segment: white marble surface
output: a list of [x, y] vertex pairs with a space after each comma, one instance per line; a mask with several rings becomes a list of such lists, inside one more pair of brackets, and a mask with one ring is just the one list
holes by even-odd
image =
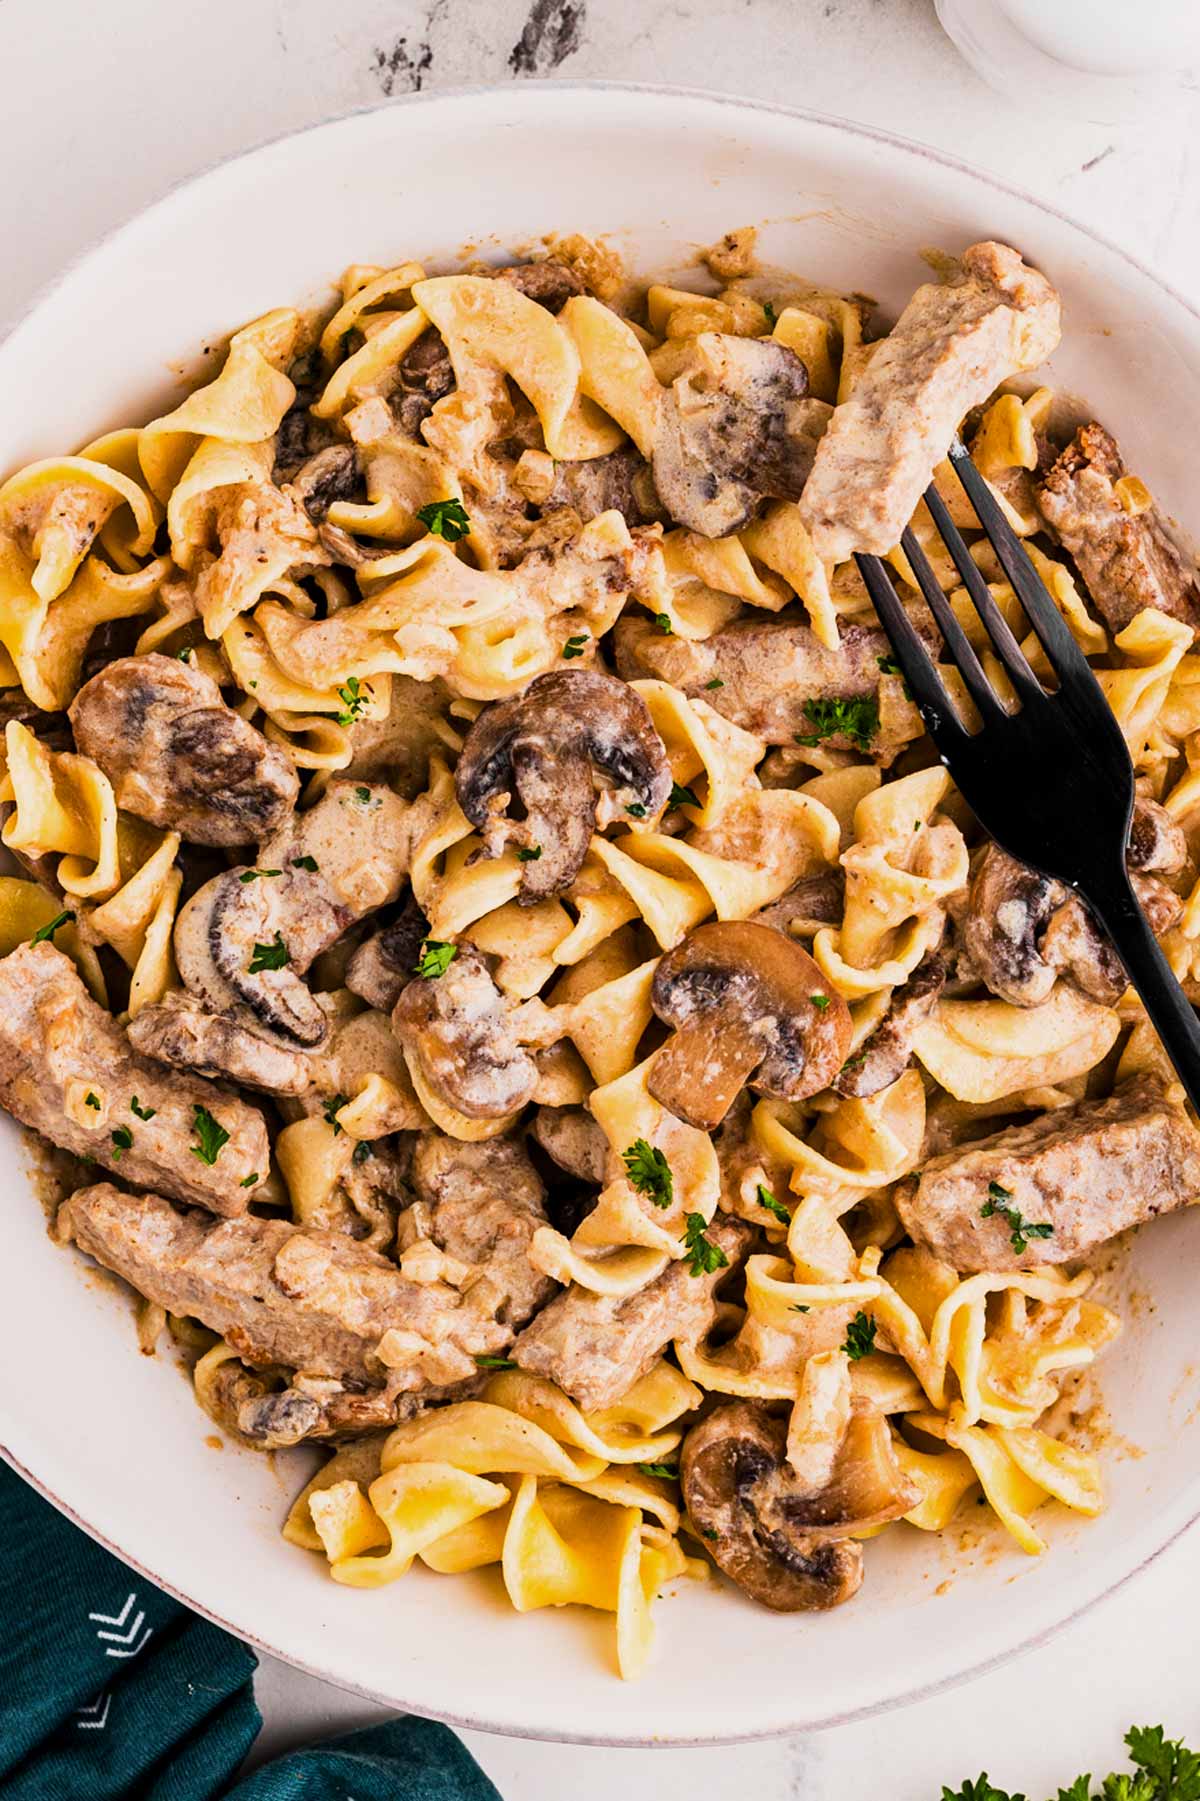
[[[12, 317], [80, 247], [180, 179], [216, 159], [291, 128], [416, 89], [552, 75], [700, 85], [842, 114], [933, 143], [1037, 193], [1118, 241], [1196, 300], [1200, 300], [1200, 209], [1196, 170], [1200, 100], [1194, 78], [1182, 74], [1145, 119], [1116, 128], [1024, 110], [996, 96], [970, 73], [939, 30], [930, 0], [341, 0], [9, 0], [0, 0], [0, 161], [7, 171], [0, 266], [0, 322]], [[1127, 1723], [1159, 1721], [1199, 1741], [1200, 1535], [1193, 1533], [1106, 1603], [1044, 1648], [978, 1682], [879, 1720], [814, 1737], [695, 1752], [591, 1751], [469, 1735], [471, 1747], [509, 1801], [598, 1801], [689, 1794], [703, 1799], [924, 1801], [985, 1764], [997, 1780], [1037, 1797], [1083, 1768], [1109, 1768]], [[379, 1710], [269, 1661], [257, 1687], [267, 1722], [260, 1753], [367, 1721]], [[713, 1706], [720, 1708], [720, 1666], [714, 1667]], [[779, 1680], [803, 1683], [804, 1670], [786, 1670]]]

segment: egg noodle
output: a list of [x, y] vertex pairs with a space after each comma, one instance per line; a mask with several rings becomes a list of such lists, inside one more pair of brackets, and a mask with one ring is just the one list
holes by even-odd
[[[353, 1198], [359, 1148], [423, 1131], [476, 1146], [522, 1138], [539, 1107], [583, 1116], [601, 1161], [582, 1215], [549, 1206], [527, 1243], [534, 1277], [612, 1311], [629, 1307], [671, 1271], [716, 1291], [704, 1321], [664, 1344], [612, 1404], [590, 1408], [501, 1349], [442, 1400], [343, 1439], [293, 1503], [283, 1533], [349, 1587], [381, 1587], [420, 1565], [446, 1575], [496, 1566], [519, 1612], [574, 1602], [614, 1614], [619, 1672], [637, 1676], [652, 1647], [651, 1604], [664, 1583], [710, 1576], [712, 1541], [681, 1498], [677, 1461], [688, 1428], [726, 1400], [752, 1401], [785, 1424], [791, 1469], [818, 1495], [835, 1471], [850, 1418], [881, 1422], [888, 1505], [840, 1518], [843, 1538], [871, 1538], [888, 1520], [936, 1533], [982, 1499], [1025, 1553], [1042, 1553], [1050, 1501], [1087, 1516], [1104, 1505], [1097, 1457], [1071, 1440], [1064, 1395], [1119, 1329], [1081, 1262], [959, 1270], [908, 1235], [893, 1197], [934, 1152], [1095, 1097], [1142, 1073], [1174, 1080], [1132, 991], [1108, 1001], [1060, 979], [1032, 1006], [963, 983], [935, 998], [892, 1079], [871, 1093], [741, 1094], [715, 1131], [676, 1116], [653, 1092], [664, 1036], [654, 980], [665, 959], [706, 923], [751, 921], [795, 895], [825, 896], [781, 923], [816, 965], [815, 1003], [850, 1020], [844, 1059], [853, 1068], [900, 993], [955, 928], [981, 841], [887, 657], [840, 716], [810, 706], [811, 730], [781, 734], [729, 706], [703, 658], [733, 622], [798, 623], [830, 657], [876, 624], [854, 564], [822, 561], [798, 500], [770, 496], [737, 528], [706, 537], [640, 497], [667, 401], [702, 341], [771, 341], [804, 363], [814, 435], [871, 366], [867, 305], [796, 279], [746, 272], [707, 289], [628, 283], [602, 247], [565, 239], [550, 257], [572, 280], [559, 311], [489, 271], [429, 275], [415, 262], [347, 270], [334, 310], [316, 322], [283, 307], [235, 331], [216, 373], [165, 416], [25, 467], [0, 486], [0, 683], [4, 683], [3, 841], [29, 875], [0, 878], [0, 951], [49, 931], [95, 998], [127, 1022], [181, 991], [172, 928], [198, 878], [188, 843], [117, 805], [110, 777], [57, 724], [105, 655], [182, 657], [297, 767], [309, 806], [347, 781], [390, 782], [407, 805], [405, 872], [431, 948], [483, 961], [515, 1064], [532, 1072], [510, 1110], [471, 1109], [423, 1040], [351, 992], [339, 950], [318, 957], [309, 979], [340, 1034], [306, 1098], [279, 1101], [284, 1122], [250, 1209], [368, 1246], [413, 1281], [469, 1289], [481, 1271], [427, 1235], [420, 1206]], [[997, 395], [969, 418], [973, 456], [1019, 530], [1122, 725], [1145, 798], [1161, 803], [1189, 842], [1164, 943], [1179, 977], [1200, 994], [1200, 664], [1188, 625], [1150, 606], [1112, 632], [1038, 516], [1031, 485], [1058, 397], [1040, 387]], [[635, 621], [652, 653], [620, 669], [665, 752], [673, 794], [666, 810], [600, 805], [579, 868], [533, 902], [523, 883], [541, 854], [464, 813], [454, 771], [474, 722], [545, 675], [604, 673], [617, 621]], [[180, 1313], [200, 1399], [219, 1417], [233, 1377], [279, 1388], [289, 1373]], [[998, 690], [1006, 679], [921, 503], [912, 525]], [[348, 450], [354, 478], [317, 495], [283, 453], [299, 410], [313, 450]], [[402, 411], [414, 355], [444, 347], [445, 382], [414, 425]], [[992, 595], [1037, 664], [1040, 651], [983, 538], [967, 532]], [[617, 458], [631, 471], [621, 497], [581, 498]], [[741, 1255], [718, 1251], [717, 1213], [741, 1223]], [[919, 600], [900, 548], [890, 559], [905, 600]], [[1149, 496], [1131, 477], [1121, 499], [1133, 518]], [[399, 1339], [379, 1352], [394, 1371], [407, 1355]], [[644, 1172], [667, 1166], [666, 1201]]]

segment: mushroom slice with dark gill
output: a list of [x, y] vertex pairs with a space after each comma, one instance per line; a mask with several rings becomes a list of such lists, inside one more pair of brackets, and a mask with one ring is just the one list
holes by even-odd
[[215, 680], [176, 658], [152, 654], [122, 658], [106, 666], [79, 691], [68, 710], [79, 752], [92, 758], [109, 778], [119, 806], [161, 828], [177, 830], [189, 842], [226, 847], [256, 842], [291, 814], [300, 788], [292, 760], [225, 704]]
[[193, 996], [182, 991], [168, 994], [162, 1002], [144, 1008], [130, 1020], [127, 1030], [130, 1044], [141, 1054], [173, 1067], [186, 1068], [212, 1079], [228, 1078], [243, 1086], [278, 1095], [299, 1095], [312, 1084], [308, 1054], [269, 1038], [226, 1013], [211, 1013]]
[[363, 941], [353, 953], [346, 968], [345, 985], [372, 1007], [390, 1013], [418, 964], [421, 943], [429, 936], [429, 924], [411, 893], [400, 914], [392, 921]]
[[[484, 709], [467, 736], [455, 775], [458, 802], [469, 821], [483, 834], [486, 855], [497, 856], [510, 841], [533, 854], [523, 862], [519, 900], [528, 905], [566, 890], [581, 868], [596, 821], [596, 775], [612, 783], [614, 806], [639, 809], [635, 817], [648, 820], [660, 814], [670, 798], [671, 774], [665, 750], [643, 701], [625, 682], [595, 671], [561, 671], [540, 676], [519, 696]], [[514, 801], [524, 809], [524, 818], [512, 817]]]
[[652, 462], [654, 479], [661, 502], [676, 522], [708, 538], [722, 537], [744, 525], [764, 497], [797, 499], [812, 465], [815, 444], [810, 423], [805, 416], [809, 374], [797, 354], [775, 341], [701, 332], [690, 344], [690, 366], [676, 377], [661, 409]]
[[680, 1475], [687, 1514], [720, 1568], [756, 1602], [779, 1612], [826, 1610], [852, 1598], [863, 1581], [862, 1547], [851, 1535], [898, 1518], [915, 1505], [919, 1494], [897, 1467], [885, 1417], [855, 1404], [828, 1483], [815, 1493], [794, 1474], [786, 1460], [787, 1421], [772, 1415], [761, 1403], [739, 1401], [718, 1407], [686, 1435], [680, 1457]]
[[864, 1042], [858, 1054], [844, 1064], [832, 1083], [835, 1092], [846, 1097], [865, 1098], [887, 1088], [901, 1076], [910, 1063], [914, 1038], [921, 1024], [930, 1016], [940, 997], [946, 980], [945, 964], [936, 954], [925, 958], [905, 984], [894, 992], [885, 1016]]
[[652, 1061], [647, 1083], [650, 1094], [677, 1117], [706, 1132], [720, 1124], [744, 1085], [775, 1098], [797, 1100], [829, 1086], [844, 1062], [853, 1029], [846, 1001], [831, 991], [818, 966], [800, 945], [772, 928], [749, 921], [725, 921], [699, 926], [659, 962], [650, 996], [656, 1015], [676, 1031]]
[[323, 523], [331, 506], [340, 501], [348, 501], [366, 497], [356, 449], [352, 444], [336, 443], [328, 446], [307, 459], [288, 479], [288, 483], [314, 523]]
[[442, 976], [415, 977], [403, 990], [393, 1012], [393, 1027], [403, 1046], [416, 1082], [424, 1085], [455, 1111], [473, 1119], [498, 1119], [520, 1110], [531, 1098], [539, 1076], [535, 1060], [517, 1039], [504, 998], [494, 983], [486, 959], [472, 947], [461, 947]]

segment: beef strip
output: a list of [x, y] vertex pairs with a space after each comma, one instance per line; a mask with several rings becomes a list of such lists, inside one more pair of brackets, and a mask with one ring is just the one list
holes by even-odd
[[525, 1324], [555, 1291], [555, 1283], [532, 1266], [527, 1254], [534, 1231], [546, 1223], [543, 1185], [519, 1140], [499, 1138], [468, 1144], [431, 1131], [416, 1140], [411, 1176], [419, 1202], [427, 1210], [414, 1225], [449, 1255], [480, 1268], [480, 1279], [471, 1292], [486, 1295], [488, 1307], [498, 1319], [515, 1328]]
[[905, 984], [894, 992], [886, 1015], [865, 1041], [856, 1055], [848, 1060], [832, 1083], [833, 1089], [844, 1097], [866, 1098], [891, 1085], [908, 1068], [912, 1055], [912, 1045], [918, 1030], [936, 1006], [945, 983], [945, 965], [937, 954], [925, 957]]
[[[1181, 1110], [1168, 1102], [1160, 1079], [1147, 1075], [1128, 1082], [1107, 1099], [1082, 1101], [932, 1158], [916, 1177], [898, 1186], [894, 1198], [902, 1221], [914, 1239], [959, 1271], [1006, 1270], [1077, 1259], [1131, 1226], [1189, 1204], [1200, 1192], [1200, 1134]], [[1049, 1236], [1032, 1238], [1021, 1251], [1014, 1247], [1012, 1221], [997, 1211], [984, 1218], [982, 1208], [998, 1201], [1028, 1224], [1051, 1226]]]
[[216, 1223], [194, 1211], [182, 1212], [156, 1194], [127, 1195], [106, 1182], [73, 1194], [59, 1211], [62, 1228], [83, 1250], [170, 1312], [193, 1317], [223, 1336], [245, 1362], [259, 1366], [278, 1365], [398, 1393], [475, 1377], [475, 1356], [503, 1351], [512, 1334], [483, 1308], [474, 1292], [465, 1295], [444, 1282], [410, 1282], [388, 1259], [343, 1234], [298, 1227], [282, 1219], [251, 1216]]
[[[729, 1271], [725, 1268], [710, 1276], [692, 1276], [686, 1261], [672, 1261], [662, 1274], [640, 1291], [626, 1298], [606, 1296], [573, 1286], [550, 1303], [518, 1337], [511, 1354], [521, 1368], [556, 1382], [588, 1413], [613, 1406], [650, 1367], [671, 1341], [696, 1342], [708, 1331], [716, 1314], [714, 1291]], [[723, 1250], [731, 1267], [741, 1260], [753, 1236], [748, 1226], [718, 1214], [706, 1231], [709, 1239]]]
[[131, 1019], [127, 1028], [129, 1041], [136, 1051], [159, 1062], [219, 1080], [225, 1077], [244, 1086], [276, 1095], [304, 1094], [312, 1079], [308, 1054], [258, 1032], [232, 1015], [211, 1013], [191, 994], [176, 992], [168, 994], [161, 1003], [146, 1007]]
[[827, 561], [844, 562], [855, 551], [885, 554], [897, 545], [938, 462], [945, 456], [957, 427], [970, 409], [986, 400], [1003, 380], [1041, 364], [1060, 340], [1059, 298], [1043, 276], [1026, 266], [1013, 248], [985, 241], [964, 251], [959, 278], [948, 284], [929, 283], [918, 288], [890, 334], [875, 345], [848, 398], [840, 402], [822, 439], [800, 503], [818, 555]]
[[1187, 563], [1170, 537], [1159, 509], [1153, 505], [1141, 513], [1130, 513], [1122, 505], [1114, 485], [1127, 472], [1115, 439], [1097, 423], [1083, 425], [1046, 475], [1037, 499], [1043, 516], [1079, 568], [1091, 596], [1113, 633], [1122, 631], [1144, 608], [1155, 608], [1187, 624], [1194, 631], [1200, 628], [1200, 591], [1195, 568]]
[[[77, 1156], [92, 1158], [133, 1183], [156, 1187], [176, 1198], [223, 1215], [244, 1213], [251, 1192], [241, 1184], [252, 1174], [267, 1175], [271, 1153], [262, 1114], [232, 1093], [197, 1077], [169, 1071], [132, 1048], [124, 1030], [88, 994], [71, 960], [48, 942], [23, 945], [0, 961], [0, 1104], [23, 1123]], [[195, 1128], [196, 1110], [203, 1108], [230, 1134], [211, 1166], [197, 1154], [202, 1145]], [[86, 1099], [90, 1093], [100, 1104], [94, 1108]], [[131, 1107], [136, 1096], [141, 1114]]]
[[68, 710], [78, 749], [97, 763], [111, 781], [118, 805], [159, 827], [177, 830], [190, 842], [233, 847], [257, 841], [280, 825], [295, 806], [300, 784], [292, 760], [225, 704], [214, 679], [179, 659], [153, 654], [123, 658], [107, 665], [78, 692]]

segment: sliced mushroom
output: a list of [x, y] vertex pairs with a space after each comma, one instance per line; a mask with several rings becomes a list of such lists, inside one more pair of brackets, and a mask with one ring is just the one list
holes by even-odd
[[[556, 894], [571, 885], [583, 862], [596, 821], [596, 775], [611, 783], [615, 808], [637, 807], [640, 820], [659, 815], [670, 797], [671, 774], [665, 750], [643, 701], [625, 682], [592, 670], [548, 673], [535, 679], [521, 696], [486, 707], [469, 732], [456, 771], [456, 793], [465, 816], [484, 834], [485, 854], [495, 856], [510, 842], [535, 854], [523, 862], [519, 900], [526, 905]], [[512, 818], [513, 802], [519, 802], [525, 817]]]
[[810, 935], [822, 926], [839, 924], [844, 913], [845, 879], [843, 870], [839, 867], [798, 881], [777, 900], [760, 909], [753, 917], [759, 923], [770, 926], [790, 936]]
[[460, 1115], [483, 1120], [502, 1118], [522, 1108], [531, 1098], [538, 1079], [537, 1063], [516, 1039], [506, 1005], [482, 955], [470, 946], [462, 946], [442, 976], [417, 978], [409, 982], [395, 1005], [392, 1024], [418, 1077]]
[[839, 1095], [862, 1098], [875, 1094], [895, 1082], [908, 1066], [911, 1059], [913, 1041], [920, 1026], [931, 1014], [941, 995], [946, 979], [945, 963], [936, 953], [925, 958], [907, 982], [893, 994], [887, 1014], [865, 1041], [857, 1055], [844, 1064], [831, 1085]]
[[746, 523], [763, 497], [798, 499], [813, 463], [815, 440], [803, 406], [808, 392], [808, 371], [797, 354], [772, 340], [702, 332], [691, 342], [691, 366], [676, 378], [661, 409], [651, 465], [659, 497], [675, 522], [710, 538], [726, 536]]
[[279, 1095], [301, 1095], [312, 1081], [308, 1055], [262, 1035], [228, 1014], [210, 1012], [191, 994], [178, 992], [168, 994], [161, 1003], [146, 1007], [131, 1019], [126, 1032], [135, 1050], [169, 1066], [187, 1068], [212, 1079], [228, 1078], [244, 1086]]
[[647, 1083], [650, 1094], [677, 1117], [704, 1131], [719, 1126], [743, 1085], [775, 1098], [796, 1100], [828, 1087], [843, 1064], [853, 1029], [846, 1002], [831, 990], [816, 964], [800, 945], [768, 926], [748, 921], [725, 921], [699, 926], [660, 961], [650, 993], [656, 1015], [677, 1030], [653, 1059]]
[[375, 1008], [390, 1013], [404, 988], [413, 976], [418, 961], [420, 946], [429, 933], [428, 921], [411, 893], [403, 910], [397, 918], [364, 941], [351, 956], [346, 972], [345, 985]]
[[559, 1168], [579, 1180], [598, 1188], [604, 1183], [610, 1150], [607, 1139], [598, 1122], [580, 1107], [556, 1107], [544, 1105], [538, 1108], [531, 1125], [531, 1135]]
[[862, 1582], [862, 1546], [849, 1536], [903, 1515], [919, 1496], [897, 1467], [885, 1417], [855, 1404], [828, 1485], [813, 1494], [786, 1463], [787, 1424], [759, 1403], [740, 1401], [718, 1407], [686, 1435], [680, 1456], [680, 1477], [688, 1516], [721, 1569], [755, 1600], [776, 1611], [823, 1610], [852, 1598]]
[[338, 443], [330, 445], [305, 461], [289, 478], [290, 484], [311, 519], [319, 524], [324, 521], [331, 505], [363, 497], [362, 480], [356, 448], [351, 444]]
[[574, 269], [551, 258], [502, 267], [495, 272], [496, 279], [514, 287], [556, 315], [569, 299], [585, 292], [584, 282]]
[[224, 704], [216, 681], [189, 663], [153, 653], [113, 661], [79, 690], [69, 710], [78, 750], [94, 760], [111, 780], [118, 805], [159, 827], [177, 830], [190, 842], [232, 847], [257, 841], [280, 824], [294, 808], [300, 783], [288, 756]]

